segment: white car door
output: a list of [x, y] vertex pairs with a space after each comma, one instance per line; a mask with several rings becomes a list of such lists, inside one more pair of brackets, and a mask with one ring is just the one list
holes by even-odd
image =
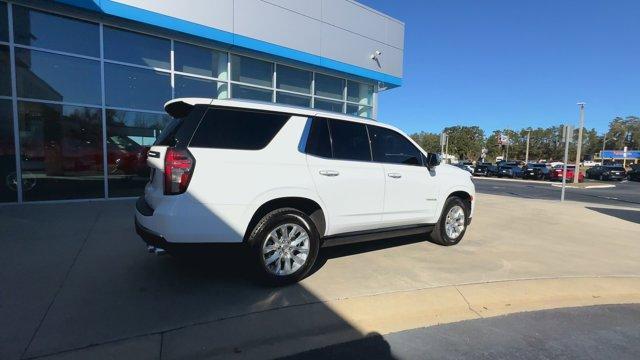
[[308, 166], [319, 196], [324, 203], [328, 212], [327, 235], [331, 235], [349, 232], [374, 229], [381, 226], [384, 194], [384, 168], [382, 164], [371, 162], [371, 157], [366, 126], [360, 123], [336, 120], [329, 120], [317, 118], [313, 120], [308, 136], [309, 138], [306, 149]]
[[381, 127], [368, 125], [374, 161], [384, 163], [385, 177], [385, 192], [382, 221], [385, 227], [431, 223], [435, 223], [438, 200], [439, 186], [435, 171], [430, 171], [423, 163], [424, 155], [405, 136], [393, 130]]

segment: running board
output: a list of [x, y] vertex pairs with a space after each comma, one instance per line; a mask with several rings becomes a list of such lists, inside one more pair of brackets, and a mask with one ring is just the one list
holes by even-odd
[[392, 238], [397, 237], [431, 233], [435, 225], [436, 224], [424, 224], [422, 225], [417, 225], [401, 226], [372, 230], [352, 232], [328, 236], [322, 238], [322, 247], [329, 247], [342, 245], [361, 242], [365, 242]]

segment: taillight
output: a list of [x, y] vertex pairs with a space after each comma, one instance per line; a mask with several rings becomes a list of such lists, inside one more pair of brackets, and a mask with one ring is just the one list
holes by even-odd
[[164, 174], [164, 195], [175, 195], [184, 193], [186, 191], [192, 176], [195, 163], [194, 159], [187, 149], [182, 149], [168, 148], [165, 155]]

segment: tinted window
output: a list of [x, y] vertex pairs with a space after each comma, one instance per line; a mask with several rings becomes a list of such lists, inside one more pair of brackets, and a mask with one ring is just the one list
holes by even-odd
[[100, 76], [100, 65], [98, 61], [38, 51], [16, 48], [16, 57], [17, 91], [19, 97], [99, 105], [101, 101]]
[[338, 78], [318, 73], [317, 73], [315, 77], [315, 95], [331, 98], [343, 100], [344, 96], [344, 92], [345, 80]]
[[328, 111], [337, 112], [343, 112], [343, 103], [316, 98], [314, 101], [314, 108]]
[[99, 28], [97, 24], [50, 14], [14, 5], [13, 7], [14, 27], [14, 32], [15, 42], [19, 44], [91, 56], [96, 57], [100, 57], [99, 48]]
[[371, 157], [369, 141], [366, 126], [362, 124], [347, 121], [333, 120], [329, 120], [331, 137], [332, 139], [333, 157], [336, 159], [364, 161], [370, 161]]
[[277, 88], [279, 89], [309, 94], [311, 93], [312, 72], [294, 68], [281, 65], [278, 65], [277, 70]]
[[8, 46], [0, 45], [0, 95], [9, 96], [11, 95], [11, 82], [10, 59], [10, 54]]
[[223, 149], [258, 150], [265, 147], [273, 138], [283, 126], [289, 118], [289, 115], [263, 113], [259, 112], [240, 111], [217, 109], [212, 108], [207, 111], [191, 141], [190, 146], [195, 147], [217, 148]]
[[273, 63], [260, 60], [237, 55], [231, 55], [231, 71], [232, 75], [231, 80], [246, 83], [268, 87], [272, 87], [273, 77]]
[[242, 85], [236, 84], [232, 84], [232, 97], [235, 98], [254, 100], [268, 102], [272, 101], [273, 92], [271, 90], [267, 90], [260, 88]]
[[326, 119], [316, 118], [312, 122], [309, 132], [306, 148], [306, 152], [307, 154], [330, 158], [332, 157], [331, 146], [331, 141], [327, 121]]
[[223, 82], [219, 82], [211, 80], [175, 74], [175, 94], [174, 98], [189, 97], [220, 98], [226, 98], [227, 92], [227, 84]]
[[182, 72], [223, 79], [227, 79], [227, 54], [203, 47], [177, 42], [174, 43], [175, 70]]
[[2, 2], [0, 2], [0, 41], [3, 41], [8, 42], [8, 22], [7, 7], [6, 3]]
[[15, 165], [15, 152], [13, 128], [12, 105], [11, 100], [0, 99], [0, 179], [3, 179], [3, 183], [0, 183], [0, 202], [13, 202], [17, 201], [17, 179]]
[[297, 106], [306, 107], [310, 107], [311, 97], [307, 96], [293, 94], [280, 92], [277, 92], [276, 97], [276, 102], [286, 104]]
[[104, 26], [104, 54], [105, 58], [118, 61], [151, 67], [169, 69], [170, 67], [170, 41], [162, 38]]
[[163, 104], [171, 98], [171, 91], [170, 74], [147, 69], [106, 63], [105, 66], [105, 84], [106, 100], [107, 106], [115, 107], [145, 109], [159, 111], [163, 110]]
[[368, 126], [369, 130], [369, 135], [371, 139], [371, 145], [373, 153], [373, 160], [379, 162], [400, 164], [409, 165], [421, 165], [420, 155], [420, 151], [414, 146], [403, 136], [392, 130], [375, 126]]
[[347, 100], [351, 102], [356, 102], [362, 105], [372, 105], [373, 86], [368, 84], [358, 83], [359, 82], [347, 81]]

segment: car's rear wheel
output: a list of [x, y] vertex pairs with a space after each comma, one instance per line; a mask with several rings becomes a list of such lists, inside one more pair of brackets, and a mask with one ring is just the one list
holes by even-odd
[[462, 239], [466, 231], [466, 226], [468, 222], [468, 218], [469, 204], [462, 199], [454, 196], [447, 199], [439, 220], [435, 227], [430, 235], [431, 240], [439, 245], [448, 246], [458, 244]]
[[315, 262], [319, 249], [319, 236], [314, 224], [308, 216], [301, 211], [291, 208], [285, 208], [271, 211], [261, 219], [254, 228], [248, 240], [256, 265], [259, 276], [268, 283], [274, 285], [284, 285], [297, 282], [304, 278]]

